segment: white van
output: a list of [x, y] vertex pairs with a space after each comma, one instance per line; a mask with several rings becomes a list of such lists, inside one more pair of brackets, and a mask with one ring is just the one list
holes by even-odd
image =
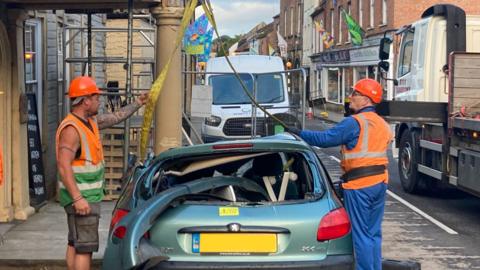
[[[245, 93], [224, 57], [210, 59], [207, 64], [206, 69], [206, 84], [212, 85], [212, 115], [204, 120], [202, 127], [202, 135], [205, 142], [210, 142], [228, 139], [241, 139], [250, 138], [252, 126], [251, 120], [252, 114], [252, 108], [251, 101]], [[261, 73], [280, 72], [284, 71], [284, 66], [281, 58], [272, 56], [254, 55], [229, 56], [229, 58], [235, 69], [245, 84], [250, 93], [253, 93], [253, 81], [256, 81], [256, 100], [263, 107], [267, 107], [270, 114], [285, 113], [289, 111], [289, 99], [288, 95], [286, 77], [284, 73], [263, 74]], [[265, 134], [265, 114], [257, 107], [257, 134], [261, 135]], [[210, 72], [233, 73], [231, 74], [207, 74]]]

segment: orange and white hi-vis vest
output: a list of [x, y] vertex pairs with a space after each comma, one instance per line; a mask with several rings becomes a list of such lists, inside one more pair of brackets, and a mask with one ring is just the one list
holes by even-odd
[[[383, 165], [387, 166], [388, 162], [387, 152], [389, 144], [392, 140], [393, 136], [387, 123], [379, 116], [374, 112], [363, 112], [363, 113], [352, 115], [360, 125], [360, 132], [357, 143], [353, 149], [348, 150], [344, 144], [341, 149], [342, 157], [341, 166], [345, 173], [346, 173], [353, 169], [362, 167], [378, 165]], [[371, 176], [357, 178], [342, 184], [344, 189], [358, 189], [372, 186], [381, 182], [388, 183], [388, 173], [386, 169], [383, 174], [379, 174]]]
[[[104, 195], [104, 162], [103, 151], [98, 126], [95, 119], [88, 119], [93, 131], [86, 126], [83, 122], [70, 113], [62, 122], [57, 130], [56, 139], [56, 149], [57, 159], [58, 161], [59, 145], [59, 137], [63, 129], [70, 125], [76, 129], [79, 135], [81, 151], [80, 156], [75, 158], [71, 163], [76, 183], [83, 197], [89, 202], [98, 202], [102, 200]], [[59, 182], [60, 190], [60, 204], [63, 206], [70, 204], [73, 200], [69, 193], [61, 181]]]

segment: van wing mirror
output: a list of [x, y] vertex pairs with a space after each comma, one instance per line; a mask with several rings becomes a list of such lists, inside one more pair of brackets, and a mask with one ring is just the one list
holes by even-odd
[[385, 61], [380, 61], [378, 64], [379, 69], [383, 70], [384, 72], [388, 72], [389, 68], [389, 62]]
[[390, 47], [393, 41], [389, 38], [387, 37], [385, 37], [380, 40], [379, 55], [379, 59], [381, 60], [385, 60], [389, 59]]

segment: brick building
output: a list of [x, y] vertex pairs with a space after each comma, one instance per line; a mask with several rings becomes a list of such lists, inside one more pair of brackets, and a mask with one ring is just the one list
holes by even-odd
[[[386, 86], [386, 82], [381, 81], [377, 68], [379, 43], [385, 32], [395, 29], [420, 19], [422, 13], [429, 7], [436, 4], [446, 3], [456, 5], [464, 9], [467, 14], [480, 14], [480, 7], [477, 0], [451, 0], [447, 1], [423, 0], [406, 0], [402, 1], [384, 0], [314, 0], [304, 2], [305, 10], [304, 31], [312, 33], [311, 43], [303, 45], [310, 47], [310, 61], [303, 61], [310, 70], [310, 98], [324, 98], [330, 111], [342, 113], [346, 96], [350, 94], [351, 88], [355, 81], [366, 77], [376, 79]], [[365, 32], [363, 43], [357, 46], [352, 45], [349, 33], [341, 12], [342, 9], [351, 15], [356, 22], [360, 25]], [[315, 22], [322, 26], [324, 30], [330, 33], [334, 40], [333, 46], [326, 48], [321, 35], [315, 28]], [[385, 96], [391, 97], [392, 93], [385, 93]], [[393, 87], [385, 87], [390, 90]]]
[[303, 14], [303, 1], [299, 0], [280, 0], [279, 27], [279, 32], [282, 37], [286, 40], [287, 44], [287, 56], [281, 56], [293, 64], [292, 68], [297, 68], [301, 66], [302, 54], [302, 50]]

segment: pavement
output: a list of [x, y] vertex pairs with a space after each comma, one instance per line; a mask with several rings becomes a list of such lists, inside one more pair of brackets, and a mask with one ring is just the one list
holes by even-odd
[[[25, 221], [17, 221], [6, 223], [0, 223], [0, 269], [39, 269], [43, 270], [60, 269], [66, 269], [65, 258], [68, 231], [65, 212], [58, 202], [50, 201], [45, 205], [39, 211]], [[111, 201], [105, 201], [101, 203], [101, 215], [99, 227], [100, 246], [99, 251], [93, 254], [94, 263], [92, 269], [99, 269], [101, 265], [101, 260], [103, 257], [112, 211], [115, 203]]]
[[[47, 270], [66, 269], [65, 256], [68, 231], [65, 212], [58, 202], [54, 201], [48, 201], [45, 206], [41, 207], [36, 213], [25, 221], [16, 220], [6, 223], [0, 223], [0, 270], [21, 269], [36, 269]], [[99, 251], [93, 254], [93, 269], [100, 269], [105, 247], [112, 212], [115, 202], [111, 201], [105, 201], [101, 203], [101, 215], [99, 227], [100, 246]], [[307, 121], [307, 128], [316, 129], [324, 129], [329, 127], [332, 123], [337, 122], [343, 118], [343, 115], [333, 113], [329, 113], [328, 119], [315, 116], [316, 121]]]
[[[67, 235], [68, 231], [64, 209], [56, 201], [48, 201], [45, 206], [41, 207], [36, 213], [25, 221], [20, 221], [16, 220], [8, 223], [0, 223], [0, 270], [21, 269], [49, 270], [66, 269], [65, 256], [67, 241]], [[100, 246], [99, 251], [93, 254], [93, 262], [92, 269], [100, 269], [105, 247], [112, 212], [115, 202], [111, 201], [105, 201], [101, 203], [101, 215], [99, 228]], [[324, 118], [319, 115], [320, 110], [316, 110], [315, 120], [307, 120], [306, 128], [321, 130], [331, 127], [335, 123], [343, 119], [343, 115], [329, 112], [328, 118]], [[331, 169], [330, 173], [335, 180], [341, 173], [338, 163], [325, 156], [322, 160], [327, 163], [325, 165]], [[384, 267], [391, 269], [418, 269], [416, 268], [408, 268]]]

